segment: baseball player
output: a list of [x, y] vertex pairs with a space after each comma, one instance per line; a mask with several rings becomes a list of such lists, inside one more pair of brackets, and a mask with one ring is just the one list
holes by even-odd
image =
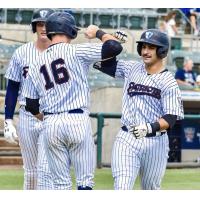
[[[37, 38], [36, 42], [30, 42], [18, 48], [15, 52], [12, 57], [8, 68], [6, 72], [5, 76], [8, 80], [8, 84], [6, 93], [5, 104], [5, 125], [4, 134], [5, 138], [8, 142], [17, 144], [18, 136], [22, 155], [23, 160], [24, 176], [24, 189], [52, 189], [52, 181], [48, 169], [47, 161], [45, 158], [43, 146], [43, 137], [41, 133], [42, 129], [41, 122], [34, 117], [31, 113], [25, 110], [25, 98], [22, 94], [24, 87], [24, 82], [27, 76], [28, 70], [31, 63], [35, 61], [42, 52], [49, 46], [50, 42], [46, 35], [45, 22], [48, 16], [54, 12], [52, 9], [37, 9], [33, 14], [31, 25], [33, 33], [37, 33]], [[17, 129], [18, 135], [17, 137], [16, 130], [13, 124], [13, 117], [17, 99], [17, 97], [20, 105], [19, 114], [19, 123]], [[30, 87], [29, 90], [33, 90]]]
[[124, 61], [122, 60], [116, 61], [116, 58], [111, 59], [107, 65], [106, 61], [101, 63], [101, 65], [94, 67], [114, 77], [124, 78], [124, 82], [122, 110], [122, 116], [121, 120], [122, 126], [117, 136], [113, 147], [111, 164], [113, 177], [114, 177], [114, 188], [117, 190], [129, 190], [133, 188], [137, 176], [140, 175], [142, 189], [160, 189], [162, 177], [164, 176], [168, 157], [169, 145], [167, 131], [173, 127], [176, 121], [184, 118], [183, 110], [180, 92], [179, 88], [173, 76], [163, 65], [163, 60], [167, 55], [169, 47], [169, 41], [166, 34], [156, 29], [150, 29], [143, 32], [139, 41], [137, 41], [137, 50], [142, 59], [142, 62]]
[[[94, 184], [93, 179], [95, 166], [94, 141], [92, 137], [91, 123], [89, 116], [89, 107], [90, 97], [87, 76], [90, 64], [96, 61], [118, 55], [122, 50], [122, 45], [111, 35], [107, 34], [94, 25], [90, 25], [85, 32], [86, 37], [90, 39], [99, 38], [103, 43], [94, 44], [94, 43], [77, 44], [75, 45], [69, 43], [76, 38], [79, 30], [76, 26], [74, 17], [68, 13], [64, 12], [56, 12], [49, 16], [46, 22], [47, 35], [52, 42], [51, 46], [38, 58], [37, 62], [30, 66], [28, 78], [26, 81], [24, 93], [27, 103], [26, 109], [28, 110], [39, 119], [42, 120], [44, 114], [44, 122], [43, 120], [45, 148], [50, 169], [53, 177], [55, 189], [72, 189], [72, 183], [70, 173], [70, 168], [71, 164], [75, 168], [76, 182], [78, 190], [91, 190]], [[43, 114], [39, 112], [39, 105], [41, 106]], [[113, 49], [112, 54], [107, 50], [111, 48]], [[29, 87], [33, 88], [31, 91]]]

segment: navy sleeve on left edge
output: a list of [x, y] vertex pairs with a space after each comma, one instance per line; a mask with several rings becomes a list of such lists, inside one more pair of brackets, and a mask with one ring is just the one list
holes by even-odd
[[19, 90], [20, 82], [13, 81], [9, 79], [8, 82], [6, 93], [5, 102], [5, 119], [13, 119], [13, 117], [17, 101], [18, 94]]

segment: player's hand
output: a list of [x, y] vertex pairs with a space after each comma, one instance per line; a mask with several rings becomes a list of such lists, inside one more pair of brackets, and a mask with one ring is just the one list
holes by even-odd
[[89, 39], [93, 39], [96, 38], [96, 33], [99, 29], [99, 27], [95, 25], [89, 25], [85, 32], [85, 37]]
[[14, 126], [12, 121], [14, 120], [11, 119], [6, 119], [4, 123], [4, 136], [7, 142], [8, 142], [12, 144], [16, 144], [17, 146], [18, 142], [18, 138], [15, 127]]
[[119, 42], [124, 43], [128, 41], [128, 36], [125, 32], [121, 30], [118, 30], [113, 33], [111, 34], [117, 39], [118, 39]]
[[44, 114], [42, 113], [38, 113], [40, 114], [34, 115], [38, 120], [43, 121], [44, 117]]
[[144, 137], [148, 134], [152, 133], [152, 129], [150, 124], [148, 122], [147, 124], [143, 124], [138, 126], [130, 126], [129, 132], [133, 134], [137, 140], [138, 139], [139, 139]]

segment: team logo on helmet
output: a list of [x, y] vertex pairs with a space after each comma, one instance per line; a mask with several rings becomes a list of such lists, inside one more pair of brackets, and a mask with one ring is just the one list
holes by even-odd
[[152, 37], [153, 35], [153, 33], [152, 32], [148, 32], [148, 30], [145, 34], [145, 38], [148, 39]]
[[43, 18], [45, 18], [48, 12], [47, 10], [41, 10], [40, 12], [40, 16]]

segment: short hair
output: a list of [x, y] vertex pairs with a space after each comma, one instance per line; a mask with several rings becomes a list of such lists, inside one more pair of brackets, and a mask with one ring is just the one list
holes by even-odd
[[184, 60], [183, 65], [184, 63], [184, 65], [188, 63], [188, 61], [191, 61], [189, 60], [193, 61], [192, 58], [188, 57], [185, 57]]

